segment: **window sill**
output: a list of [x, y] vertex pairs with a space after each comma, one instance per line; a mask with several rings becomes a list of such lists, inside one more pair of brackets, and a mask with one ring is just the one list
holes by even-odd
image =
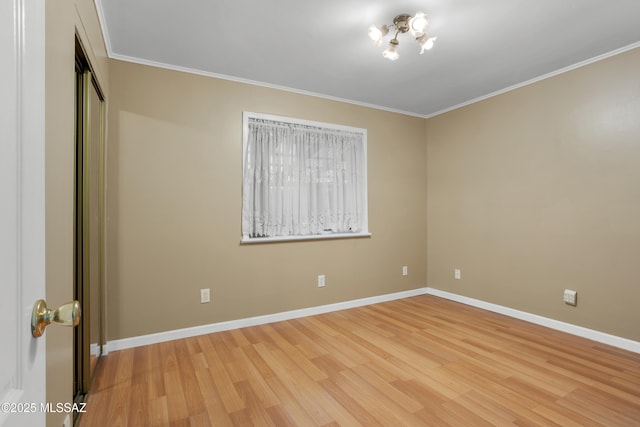
[[298, 241], [321, 240], [333, 239], [352, 238], [371, 237], [371, 232], [360, 232], [358, 233], [330, 233], [317, 235], [299, 236], [290, 236], [268, 237], [258, 238], [242, 237], [241, 244], [255, 244], [264, 243], [283, 242]]

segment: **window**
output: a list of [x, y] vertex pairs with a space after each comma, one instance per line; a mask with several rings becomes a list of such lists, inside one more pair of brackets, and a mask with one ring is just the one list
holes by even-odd
[[246, 112], [243, 117], [243, 182], [242, 243], [284, 240], [368, 236], [366, 138], [366, 129], [361, 129]]

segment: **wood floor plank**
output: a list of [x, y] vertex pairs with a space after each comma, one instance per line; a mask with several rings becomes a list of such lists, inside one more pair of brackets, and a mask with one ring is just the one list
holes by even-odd
[[265, 325], [264, 328], [267, 333], [271, 336], [274, 342], [278, 347], [290, 360], [294, 364], [307, 375], [315, 381], [318, 381], [326, 378], [326, 374], [315, 366], [297, 347], [293, 345], [278, 333], [278, 331], [269, 325]]
[[474, 390], [457, 398], [456, 400], [459, 404], [477, 414], [485, 420], [495, 426], [507, 425], [514, 423], [517, 419], [517, 415], [511, 410], [501, 405], [497, 402], [487, 398], [483, 395]]
[[180, 370], [176, 368], [164, 372], [164, 378], [166, 387], [168, 391], [167, 394], [167, 404], [169, 411], [169, 419], [170, 423], [176, 422], [188, 418], [189, 414], [185, 392], [182, 386]]
[[211, 424], [216, 427], [230, 427], [234, 426], [234, 424], [229, 413], [228, 414], [220, 398], [213, 398], [209, 399], [204, 400], [207, 416]]
[[258, 425], [268, 427], [277, 427], [273, 422], [266, 409], [267, 407], [274, 406], [269, 404], [265, 405], [261, 400], [261, 399], [251, 386], [247, 380], [234, 383], [238, 393], [245, 403], [245, 411], [251, 421], [251, 425]]
[[187, 411], [190, 415], [203, 413], [205, 410], [204, 400], [195, 375], [197, 369], [201, 369], [201, 362], [194, 366], [194, 361], [199, 359], [196, 355], [202, 354], [196, 340], [192, 338], [178, 341], [187, 345], [176, 345], [176, 357], [180, 362], [178, 368], [184, 399], [186, 402]]
[[[366, 362], [370, 359], [369, 355], [365, 353], [362, 349], [358, 347], [341, 335], [335, 336], [315, 335], [315, 340], [323, 349], [340, 363], [350, 368]], [[308, 333], [313, 334], [312, 330], [307, 328]]]
[[133, 384], [131, 388], [128, 416], [127, 417], [127, 425], [142, 425], [148, 420], [151, 415], [148, 410], [148, 397], [144, 385], [140, 384]]
[[338, 384], [344, 381], [341, 377], [333, 376], [319, 383], [323, 388], [330, 395], [344, 407], [357, 421], [361, 426], [372, 427], [382, 426], [381, 420], [375, 417], [373, 413], [359, 403], [355, 393], [351, 393], [343, 387], [340, 387]]
[[[148, 417], [146, 421], [136, 425], [144, 426], [146, 425], [156, 427], [167, 427], [170, 425], [168, 408], [166, 395], [161, 397], [152, 399], [148, 402]], [[133, 418], [129, 418], [129, 423], [127, 425], [134, 426], [137, 421]]]
[[293, 419], [299, 426], [315, 426], [320, 425], [314, 421], [307, 411], [303, 406], [303, 402], [300, 401], [297, 396], [284, 385], [280, 378], [276, 375], [267, 379], [267, 382], [271, 388], [278, 397], [282, 403], [280, 406], [282, 411], [286, 414], [287, 418]]
[[586, 416], [590, 419], [600, 423], [605, 426], [609, 425], [620, 426], [631, 426], [638, 425], [639, 418], [628, 413], [622, 413], [614, 409], [615, 405], [610, 403], [602, 403], [597, 400], [588, 398], [579, 389], [575, 392], [570, 394], [566, 397], [559, 401], [559, 405], [570, 409]]
[[476, 308], [429, 296], [420, 296], [374, 305], [112, 352], [100, 361], [85, 414], [81, 417], [79, 427], [117, 427], [346, 426], [531, 426], [585, 426], [625, 427], [640, 425], [640, 355]]
[[190, 416], [189, 419], [189, 426], [192, 427], [213, 427], [206, 413], [199, 413], [201, 414]]
[[311, 359], [328, 353], [321, 345], [320, 345], [298, 329], [293, 322], [278, 322], [271, 325], [273, 329], [293, 346], [295, 346], [298, 350], [303, 353], [306, 358]]
[[331, 354], [326, 354], [312, 359], [311, 358], [311, 362], [319, 369], [324, 372], [325, 378], [329, 378], [334, 377], [338, 375], [343, 371], [349, 368], [341, 363], [335, 358]]
[[[335, 384], [341, 389], [343, 393], [351, 397], [357, 404], [357, 406], [363, 408], [365, 412], [369, 414], [382, 425], [386, 426], [403, 425], [407, 425], [405, 420], [401, 418], [414, 414], [401, 414], [390, 409], [389, 406], [393, 406], [386, 402], [382, 405], [377, 399], [373, 398], [374, 394], [368, 387], [364, 386], [362, 381], [351, 371], [345, 371], [344, 375], [334, 379]], [[418, 419], [413, 419], [414, 426]]]
[[244, 403], [234, 386], [229, 374], [218, 352], [211, 342], [211, 347], [207, 347], [207, 342], [204, 341], [203, 351], [205, 355], [209, 369], [214, 382], [215, 387], [228, 413], [232, 413], [244, 409]]
[[275, 406], [280, 403], [279, 400], [260, 373], [260, 371], [254, 366], [252, 361], [257, 359], [253, 358], [249, 358], [245, 352], [245, 348], [238, 348], [236, 352], [237, 356], [237, 360], [241, 363], [243, 370], [247, 373], [246, 378], [242, 382], [247, 384], [260, 402], [262, 406], [267, 407]]
[[482, 417], [482, 415], [463, 405], [464, 402], [462, 402], [458, 399], [449, 401], [442, 404], [439, 411], [437, 411], [437, 416], [451, 424], [455, 424], [463, 426], [486, 427], [493, 427], [492, 423]]
[[412, 413], [423, 409], [423, 405], [414, 399], [409, 395], [405, 394], [383, 378], [378, 375], [376, 371], [371, 369], [365, 365], [361, 365], [352, 369], [356, 373], [375, 389], [384, 395], [388, 397], [389, 400], [401, 407], [405, 411]]
[[532, 408], [533, 412], [539, 414], [549, 421], [549, 423], [553, 422], [563, 427], [598, 427], [603, 425], [579, 412], [573, 411], [566, 407], [560, 406], [557, 402], [552, 404], [540, 405]]
[[333, 402], [329, 401], [327, 393], [311, 378], [306, 375], [300, 368], [293, 365], [285, 353], [281, 350], [272, 351], [264, 350], [258, 352], [274, 371], [290, 393], [296, 397], [300, 404], [314, 421], [318, 425], [324, 425], [334, 421], [333, 415], [329, 413], [328, 409], [333, 407]]
[[276, 406], [267, 407], [266, 410], [274, 424], [279, 427], [296, 427], [300, 425], [285, 411], [284, 411], [280, 405], [274, 405]]

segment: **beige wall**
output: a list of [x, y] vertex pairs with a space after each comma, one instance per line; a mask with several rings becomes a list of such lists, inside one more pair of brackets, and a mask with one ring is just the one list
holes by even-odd
[[[75, 33], [80, 36], [100, 82], [107, 90], [107, 59], [93, 0], [59, 0], [46, 2], [46, 80], [45, 84], [46, 132], [45, 161], [46, 193], [46, 300], [52, 308], [73, 299], [73, 209], [74, 175], [74, 83]], [[47, 328], [47, 402], [73, 402], [73, 333], [71, 329], [58, 327]], [[62, 426], [64, 414], [49, 413], [47, 417], [47, 426]]]
[[[118, 61], [110, 61], [110, 80], [108, 171], [108, 340], [118, 339], [378, 295], [424, 287], [426, 280], [426, 217], [425, 122], [421, 119], [292, 93]], [[368, 129], [369, 216], [371, 238], [241, 245], [242, 112], [246, 110], [364, 128]], [[200, 288], [211, 288], [212, 304], [199, 304]], [[327, 287], [320, 289], [316, 286], [317, 274], [326, 274]], [[409, 265], [409, 276], [402, 277], [402, 265]]]
[[[634, 259], [639, 252], [640, 177], [634, 164], [640, 149], [637, 73], [640, 55], [637, 49], [455, 111], [424, 120], [276, 90], [115, 61], [110, 62], [108, 237], [109, 249], [108, 340], [117, 339], [416, 288], [426, 285], [490, 302], [636, 340], [638, 317], [633, 302], [639, 298]], [[367, 128], [369, 132], [369, 197], [372, 238], [240, 246], [241, 114], [243, 110], [282, 115]], [[579, 290], [578, 307], [568, 307], [560, 300], [564, 287]], [[213, 304], [199, 305], [199, 288], [211, 287]], [[318, 274], [326, 274], [328, 287], [319, 290], [314, 283]], [[453, 280], [453, 268], [462, 268], [463, 279]], [[409, 265], [410, 277], [401, 277], [400, 266]]]
[[[635, 340], [640, 340], [640, 281], [640, 166], [640, 48], [619, 55], [449, 113], [427, 120], [428, 220], [428, 286], [502, 305]], [[578, 290], [578, 307], [570, 307], [561, 302], [564, 288]], [[462, 268], [462, 280], [453, 280], [453, 268]]]
[[[638, 340], [640, 317], [634, 303], [639, 300], [637, 256], [640, 251], [640, 168], [636, 167], [640, 152], [639, 49], [443, 115], [426, 120], [280, 91], [116, 61], [108, 61], [92, 0], [60, 0], [47, 3], [46, 152], [47, 299], [53, 306], [73, 298], [73, 68], [75, 31], [81, 36], [102, 87], [109, 98], [108, 184], [108, 336], [110, 340], [323, 304], [429, 286]], [[246, 110], [368, 128], [369, 140], [369, 201], [371, 238], [240, 246], [241, 112]], [[72, 332], [66, 328], [50, 328], [47, 332], [47, 402], [70, 402], [72, 390]], [[579, 307], [567, 307], [560, 300], [565, 286], [579, 290]], [[211, 287], [213, 303], [202, 305], [198, 302], [200, 288]], [[62, 415], [48, 414], [49, 426], [61, 425]], [[316, 288], [316, 275], [326, 274], [327, 287]], [[453, 281], [452, 269], [462, 268], [463, 280]], [[409, 265], [409, 277], [401, 277], [401, 265]]]

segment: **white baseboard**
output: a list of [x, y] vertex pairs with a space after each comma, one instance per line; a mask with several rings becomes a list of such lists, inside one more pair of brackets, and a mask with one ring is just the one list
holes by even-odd
[[592, 340], [637, 353], [640, 353], [640, 342], [608, 334], [556, 320], [487, 302], [428, 287], [425, 294], [431, 295], [458, 302], [529, 322]]
[[347, 309], [420, 295], [427, 293], [427, 288], [418, 288], [418, 289], [336, 303], [260, 316], [217, 323], [134, 337], [110, 341], [103, 347], [103, 354], [110, 352], [131, 348], [201, 335], [252, 326], [309, 316]]
[[425, 287], [412, 290], [313, 307], [242, 319], [228, 321], [134, 337], [110, 341], [103, 346], [103, 355], [115, 351], [201, 335], [234, 329], [264, 324], [325, 313], [421, 295], [427, 294], [458, 302], [533, 323], [637, 353], [640, 353], [640, 342], [612, 335], [529, 313], [432, 288]]
[[101, 350], [100, 346], [96, 343], [91, 343], [90, 346], [90, 355], [93, 356], [100, 356], [101, 354]]

